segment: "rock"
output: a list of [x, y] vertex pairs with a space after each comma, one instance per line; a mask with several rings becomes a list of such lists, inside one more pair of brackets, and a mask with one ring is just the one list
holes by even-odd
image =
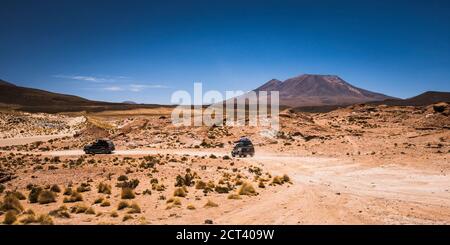
[[204, 222], [204, 224], [213, 224], [213, 221], [209, 219], [206, 219]]

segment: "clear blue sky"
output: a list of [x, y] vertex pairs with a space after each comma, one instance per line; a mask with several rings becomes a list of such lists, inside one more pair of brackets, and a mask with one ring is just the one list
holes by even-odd
[[228, 90], [250, 90], [273, 78], [283, 80], [303, 73], [326, 74], [336, 74], [356, 86], [398, 97], [410, 97], [427, 90], [450, 91], [450, 0], [407, 1], [403, 0], [321, 1], [249, 1], [213, 1], [171, 1], [115, 1], [111, 0], [97, 1], [2, 0], [0, 8], [0, 78], [20, 85], [78, 95], [91, 99], [110, 101], [122, 101], [129, 100], [148, 103], [169, 103], [171, 93], [177, 89], [192, 90], [193, 82], [203, 81], [205, 89]]

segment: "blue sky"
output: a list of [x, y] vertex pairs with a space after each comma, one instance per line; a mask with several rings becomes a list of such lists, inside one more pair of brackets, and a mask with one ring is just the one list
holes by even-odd
[[450, 91], [450, 1], [445, 0], [409, 1], [404, 0], [318, 1], [233, 1], [172, 1], [120, 1], [108, 0], [98, 1], [2, 0], [0, 10], [0, 78], [21, 85], [77, 95], [92, 99], [118, 102], [128, 100], [144, 103], [169, 103], [171, 93], [178, 89], [193, 90], [193, 82], [203, 82], [204, 89], [229, 90], [250, 90], [273, 78], [282, 80], [305, 73], [338, 75], [355, 86], [404, 98], [413, 96], [428, 90]]

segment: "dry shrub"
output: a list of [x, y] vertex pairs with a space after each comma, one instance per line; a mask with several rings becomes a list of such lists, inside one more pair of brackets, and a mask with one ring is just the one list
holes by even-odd
[[188, 204], [187, 207], [188, 210], [195, 210], [196, 209], [194, 205], [192, 204]]
[[85, 212], [85, 214], [91, 215], [95, 215], [96, 213], [93, 207], [89, 207]]
[[116, 179], [119, 181], [124, 181], [128, 180], [128, 177], [125, 175], [121, 175]]
[[16, 197], [16, 198], [20, 200], [24, 200], [26, 199], [25, 195], [18, 191], [14, 191], [12, 192], [7, 192], [6, 195], [12, 195]]
[[3, 223], [4, 224], [10, 225], [14, 223], [15, 221], [16, 223], [17, 217], [17, 212], [14, 210], [10, 210], [6, 212]]
[[260, 181], [258, 185], [259, 188], [265, 188], [264, 182], [262, 181]]
[[98, 193], [106, 194], [110, 195], [111, 193], [111, 185], [101, 182], [100, 184], [99, 182], [98, 189]]
[[134, 218], [132, 216], [127, 214], [127, 215], [124, 216], [122, 220], [124, 222], [128, 221], [129, 220]]
[[116, 211], [112, 211], [114, 212], [111, 212], [110, 216], [114, 218], [118, 217], [119, 216], [117, 212]]
[[141, 213], [141, 209], [139, 205], [137, 203], [133, 203], [130, 207], [130, 210], [128, 212], [129, 214], [140, 213]]
[[29, 224], [36, 223], [37, 221], [36, 217], [34, 213], [29, 213], [31, 214], [26, 214], [22, 217], [19, 219], [19, 223], [24, 224]]
[[229, 194], [228, 197], [228, 199], [232, 199], [237, 200], [241, 199], [240, 195], [236, 194]]
[[129, 207], [129, 203], [125, 201], [120, 201], [122, 202], [119, 202], [118, 206], [118, 210], [123, 210], [121, 209], [127, 208]]
[[169, 203], [173, 205], [174, 206], [181, 206], [181, 200], [179, 198], [175, 197], [169, 199], [165, 202], [168, 203]]
[[177, 188], [176, 190], [175, 188], [174, 195], [174, 196], [181, 197], [185, 197], [186, 195], [186, 190], [185, 192], [184, 188]]
[[16, 196], [12, 195], [9, 195], [5, 196], [2, 204], [0, 208], [1, 211], [6, 211], [4, 212], [10, 211], [14, 211], [17, 213], [19, 213], [23, 211], [24, 209], [19, 200]]
[[79, 214], [80, 213], [85, 213], [88, 209], [88, 207], [84, 204], [78, 204], [76, 205], [72, 207], [71, 206], [70, 212], [73, 213]]
[[207, 208], [213, 207], [217, 207], [220, 206], [216, 203], [210, 200], [208, 200], [206, 204], [203, 206]]
[[80, 186], [77, 187], [77, 192], [84, 192], [91, 191], [91, 188], [89, 183], [81, 183]]
[[69, 203], [78, 202], [83, 200], [83, 198], [81, 194], [75, 191], [73, 192], [72, 192], [71, 196], [67, 198], [66, 196], [63, 201], [65, 203]]
[[37, 222], [41, 224], [42, 225], [52, 225], [54, 224], [52, 218], [47, 214], [41, 214], [43, 215], [39, 215], [37, 219]]
[[246, 195], [250, 196], [257, 195], [257, 193], [255, 189], [252, 184], [248, 182], [244, 182], [241, 186], [238, 192], [239, 195]]
[[69, 196], [72, 195], [73, 191], [72, 188], [68, 187], [67, 189], [66, 187], [63, 193], [63, 195]]
[[104, 200], [100, 205], [102, 207], [107, 207], [111, 205], [109, 201], [108, 200]]
[[51, 216], [53, 216], [59, 218], [70, 218], [70, 213], [69, 215], [68, 209], [67, 207], [63, 205], [64, 206], [60, 206], [58, 209], [50, 211], [49, 214]]
[[214, 190], [218, 193], [228, 193], [230, 189], [226, 186], [216, 186]]
[[41, 191], [38, 197], [38, 203], [41, 204], [46, 204], [54, 202], [56, 202], [56, 194], [53, 192], [48, 190], [44, 190], [42, 191]]
[[134, 192], [132, 188], [122, 188], [121, 197], [123, 199], [134, 199], [135, 197], [135, 196]]
[[52, 192], [59, 193], [61, 192], [61, 188], [57, 185], [56, 184], [52, 185], [50, 189]]
[[30, 192], [28, 196], [28, 199], [30, 203], [37, 203], [38, 201], [39, 194], [44, 190], [40, 187], [34, 186], [32, 186]]
[[195, 188], [198, 189], [204, 189], [208, 186], [207, 185], [204, 181], [200, 180], [196, 182]]
[[94, 204], [98, 204], [103, 202], [104, 200], [104, 198], [102, 197], [97, 198], [94, 202]]

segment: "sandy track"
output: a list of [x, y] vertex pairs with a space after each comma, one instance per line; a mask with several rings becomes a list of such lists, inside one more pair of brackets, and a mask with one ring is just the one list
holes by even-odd
[[[450, 223], [450, 177], [437, 171], [413, 169], [394, 164], [381, 166], [363, 164], [349, 160], [324, 157], [297, 156], [284, 154], [259, 153], [254, 158], [243, 158], [243, 160], [261, 167], [276, 175], [287, 174], [291, 177], [293, 185], [272, 191], [262, 193], [250, 202], [236, 203], [231, 210], [215, 218], [215, 222], [227, 224], [355, 224], [405, 223], [409, 224]], [[228, 153], [223, 151], [211, 151], [195, 149], [140, 149], [138, 150], [117, 150], [113, 154], [122, 155], [169, 154], [199, 156], [207, 156], [211, 154], [222, 156]], [[57, 156], [76, 156], [85, 154], [80, 150], [68, 150], [66, 151], [40, 152], [34, 154]]]

